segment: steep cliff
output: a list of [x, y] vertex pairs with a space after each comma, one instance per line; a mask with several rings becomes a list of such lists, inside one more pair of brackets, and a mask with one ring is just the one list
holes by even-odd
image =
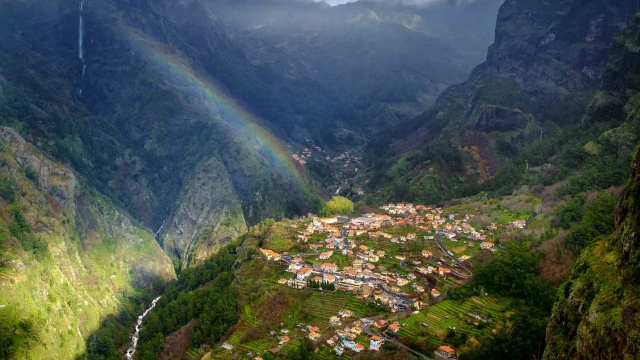
[[[184, 193], [178, 203], [179, 207], [175, 210], [167, 226], [169, 230], [163, 235], [164, 249], [170, 253], [176, 253], [182, 259], [188, 260], [192, 251], [195, 256], [194, 260], [199, 263], [207, 259], [225, 243], [247, 231], [240, 200], [234, 191], [233, 186], [221, 160], [217, 158], [211, 158], [204, 161], [196, 167], [191, 179], [186, 184]], [[203, 223], [212, 225], [203, 227]]]
[[593, 245], [584, 252], [578, 261], [569, 280], [559, 290], [559, 300], [554, 307], [553, 314], [547, 332], [547, 347], [543, 358], [547, 360], [562, 359], [637, 359], [640, 355], [640, 239], [639, 235], [640, 221], [640, 151], [634, 160], [632, 177], [626, 188], [616, 214], [616, 229], [613, 235]]
[[[199, 2], [109, 1], [82, 4], [62, 1], [47, 2], [27, 1], [0, 3], [0, 123], [11, 126], [46, 153], [71, 166], [84, 180], [148, 227], [156, 229], [165, 223], [159, 236], [188, 227], [200, 229], [243, 228], [245, 222], [254, 223], [266, 216], [281, 218], [313, 209], [317, 198], [289, 167], [287, 154], [271, 155], [281, 146], [266, 127], [227, 94], [227, 89], [215, 79], [236, 70], [242, 72], [243, 56], [220, 30], [222, 26]], [[211, 179], [227, 179], [223, 193], [216, 195], [199, 188], [190, 188], [198, 175]], [[171, 253], [181, 261], [191, 253], [186, 241], [169, 239]], [[205, 253], [214, 250], [219, 242], [234, 234], [213, 231], [205, 243], [210, 244]], [[200, 166], [210, 158], [221, 159], [222, 166]], [[245, 86], [257, 80], [233, 78]], [[211, 200], [193, 201], [194, 197]], [[233, 216], [227, 216], [231, 207]]]
[[[549, 163], [567, 141], [567, 134], [577, 133], [566, 129], [579, 126], [587, 107], [600, 87], [605, 76], [610, 44], [615, 35], [633, 20], [637, 2], [630, 0], [612, 2], [604, 0], [584, 1], [524, 1], [506, 0], [499, 10], [494, 44], [490, 46], [486, 61], [474, 69], [465, 83], [449, 87], [424, 114], [382, 135], [370, 143], [376, 171], [369, 186], [391, 193], [394, 187], [404, 191], [395, 191], [405, 198], [431, 202], [454, 196], [466, 196], [478, 190], [465, 191], [486, 182], [505, 168], [509, 160], [518, 157], [518, 172], [524, 173], [527, 161], [532, 167]], [[542, 149], [529, 150], [530, 146], [547, 140]], [[440, 199], [433, 194], [447, 194]]]
[[[571, 277], [559, 290], [559, 300], [556, 304], [547, 332], [548, 345], [545, 354], [545, 360], [566, 359], [638, 359], [640, 355], [640, 239], [640, 152], [637, 152], [632, 167], [631, 179], [627, 185], [615, 215], [616, 229], [614, 234], [586, 249], [575, 266]], [[636, 17], [635, 23], [618, 35], [613, 43], [602, 90], [595, 96], [583, 121], [584, 126], [593, 126], [601, 122], [614, 121], [622, 124], [605, 133], [591, 145], [592, 151], [602, 151], [607, 147], [622, 151], [630, 146], [637, 146], [640, 131], [638, 93], [640, 86], [637, 79], [640, 61], [640, 18]]]
[[634, 1], [621, 1], [613, 3], [609, 1], [508, 1], [501, 6], [496, 27], [495, 43], [490, 46], [486, 61], [475, 69], [465, 83], [451, 87], [439, 99], [431, 110], [416, 120], [420, 127], [420, 133], [432, 136], [462, 136], [467, 132], [483, 134], [497, 132], [526, 131], [528, 126], [535, 127], [530, 136], [534, 139], [542, 128], [577, 122], [595, 92], [600, 86], [606, 67], [610, 43], [616, 33], [632, 20], [636, 5]]
[[[102, 196], [79, 181], [70, 169], [51, 160], [10, 128], [2, 127], [0, 131], [0, 193], [0, 343], [0, 357], [9, 359], [32, 359], [71, 358], [84, 352], [88, 338], [107, 316], [126, 310], [139, 311], [133, 300], [175, 276], [171, 262], [155, 241], [152, 234], [139, 226]], [[108, 346], [125, 345], [121, 343]]]

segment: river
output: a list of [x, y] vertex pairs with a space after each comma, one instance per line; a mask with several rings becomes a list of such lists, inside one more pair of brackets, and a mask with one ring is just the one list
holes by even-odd
[[148, 314], [156, 305], [157, 301], [162, 297], [159, 296], [153, 300], [149, 308], [145, 310], [143, 314], [139, 316], [136, 324], [134, 332], [131, 339], [131, 344], [127, 350], [124, 357], [128, 360], [132, 360], [135, 352], [139, 337], [139, 334], [142, 328], [142, 324], [144, 319]]

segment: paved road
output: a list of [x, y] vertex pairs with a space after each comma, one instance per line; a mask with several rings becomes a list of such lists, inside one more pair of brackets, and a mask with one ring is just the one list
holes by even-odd
[[442, 243], [439, 239], [440, 235], [436, 234], [435, 239], [436, 242], [440, 249], [445, 255], [446, 256], [450, 258], [454, 261], [461, 267], [467, 271], [468, 271], [470, 275], [466, 275], [455, 272], [455, 270], [451, 269], [455, 274], [457, 276], [464, 278], [470, 278], [474, 275], [473, 274], [470, 268], [463, 262], [451, 253], [449, 251]]

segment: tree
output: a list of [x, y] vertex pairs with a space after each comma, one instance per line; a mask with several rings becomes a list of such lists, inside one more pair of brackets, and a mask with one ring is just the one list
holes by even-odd
[[337, 215], [338, 214], [347, 215], [353, 212], [354, 208], [353, 202], [346, 198], [341, 196], [334, 196], [330, 201], [326, 203], [324, 207], [323, 212], [325, 216]]

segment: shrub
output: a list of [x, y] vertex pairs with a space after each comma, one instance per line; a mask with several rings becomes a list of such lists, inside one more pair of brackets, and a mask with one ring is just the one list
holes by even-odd
[[0, 180], [0, 197], [5, 200], [11, 202], [15, 201], [15, 196], [16, 184], [14, 179], [12, 178], [4, 178]]
[[32, 168], [27, 166], [25, 169], [25, 176], [35, 184], [37, 184], [39, 183], [39, 179], [38, 175]]

